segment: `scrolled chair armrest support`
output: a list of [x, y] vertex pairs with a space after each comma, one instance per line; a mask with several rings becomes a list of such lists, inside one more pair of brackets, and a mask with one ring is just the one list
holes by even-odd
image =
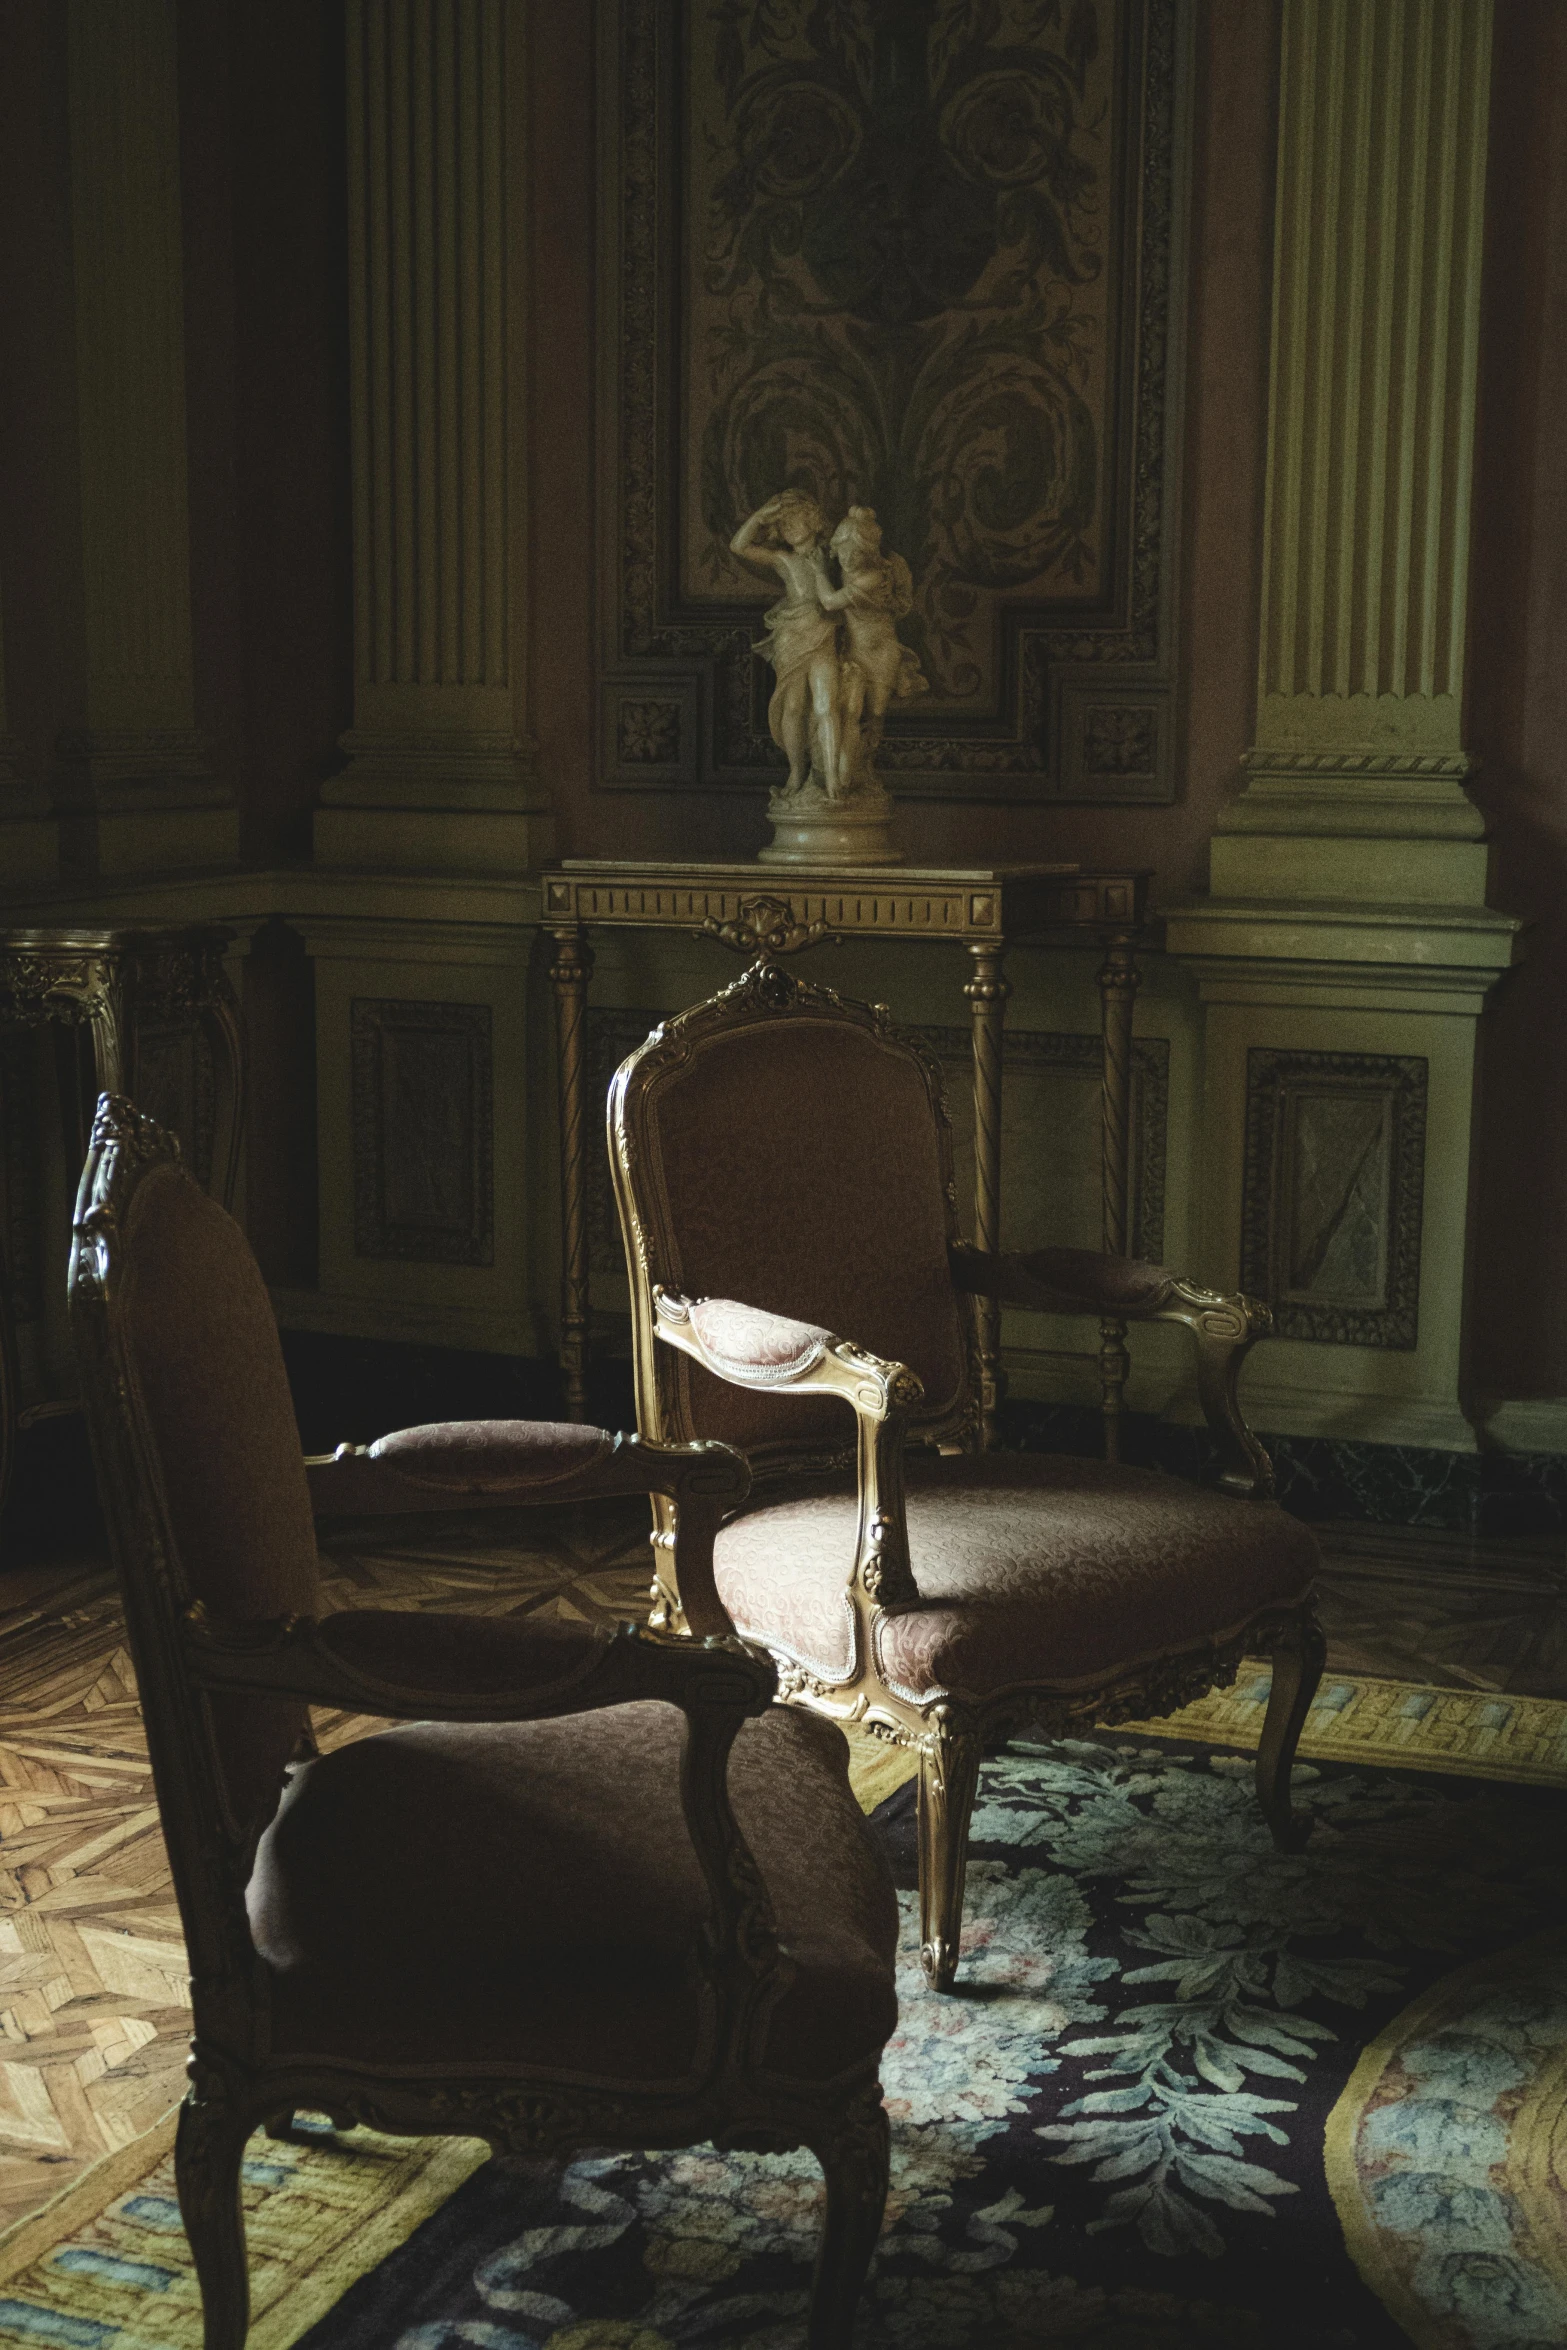
[[838, 1396], [853, 1409], [857, 1422], [860, 1524], [851, 1588], [873, 1607], [915, 1602], [919, 1596], [908, 1555], [903, 1474], [904, 1437], [909, 1417], [924, 1397], [923, 1384], [910, 1366], [881, 1357], [828, 1330], [727, 1299], [688, 1299], [661, 1286], [653, 1287], [656, 1335], [732, 1385], [766, 1392]]
[[1274, 1486], [1272, 1461], [1243, 1418], [1238, 1399], [1238, 1375], [1250, 1347], [1274, 1329], [1269, 1306], [1244, 1294], [1209, 1291], [1162, 1266], [1081, 1249], [1047, 1249], [1031, 1253], [991, 1254], [962, 1244], [949, 1251], [954, 1279], [959, 1288], [1032, 1310], [1094, 1315], [1126, 1322], [1172, 1322], [1188, 1328], [1196, 1345], [1199, 1395], [1206, 1421], [1220, 1451], [1222, 1487], [1250, 1498], [1271, 1499]]
[[734, 1818], [727, 1790], [728, 1754], [744, 1720], [764, 1714], [776, 1694], [777, 1670], [766, 1654], [734, 1637], [699, 1639], [663, 1636], [628, 1622], [609, 1629], [389, 1610], [347, 1610], [323, 1619], [299, 1617], [243, 1621], [214, 1618], [198, 1601], [186, 1611], [182, 1624], [193, 1677], [206, 1690], [284, 1695], [393, 1718], [479, 1722], [542, 1720], [651, 1700], [675, 1704], [685, 1716], [679, 1786], [687, 1827], [709, 1888], [715, 1955], [733, 1951], [755, 1976], [777, 1963], [777, 1946], [763, 1881]]

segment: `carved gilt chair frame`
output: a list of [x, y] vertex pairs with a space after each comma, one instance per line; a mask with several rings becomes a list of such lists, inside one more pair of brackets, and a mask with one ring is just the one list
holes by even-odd
[[[1199, 1397], [1220, 1458], [1220, 1483], [1240, 1507], [1273, 1500], [1272, 1463], [1240, 1412], [1236, 1382], [1248, 1349], [1273, 1326], [1269, 1307], [1247, 1296], [1217, 1294], [1164, 1270], [1075, 1249], [988, 1255], [960, 1239], [949, 1122], [939, 1064], [920, 1039], [896, 1027], [886, 1006], [860, 1003], [798, 979], [764, 954], [736, 983], [657, 1028], [617, 1071], [607, 1105], [609, 1151], [630, 1274], [638, 1427], [653, 1442], [689, 1441], [696, 1436], [685, 1359], [740, 1387], [839, 1397], [854, 1413], [856, 1444], [834, 1451], [780, 1442], [748, 1451], [754, 1486], [856, 1465], [859, 1495], [858, 1538], [845, 1570], [853, 1621], [853, 1669], [830, 1682], [779, 1652], [779, 1697], [917, 1752], [921, 1947], [925, 1974], [937, 1990], [949, 1989], [957, 1971], [970, 1815], [983, 1754], [1026, 1725], [1047, 1736], [1168, 1714], [1233, 1679], [1244, 1656], [1269, 1655], [1274, 1675], [1254, 1776], [1260, 1805], [1276, 1845], [1297, 1849], [1306, 1825], [1290, 1805], [1290, 1768], [1326, 1655], [1312, 1597], [1285, 1608], [1266, 1606], [1227, 1639], [1202, 1641], [1083, 1690], [1020, 1684], [979, 1703], [910, 1701], [876, 1670], [873, 1630], [879, 1612], [920, 1602], [906, 1535], [904, 1453], [910, 1438], [944, 1453], [980, 1451], [983, 1441], [975, 1302], [983, 1296], [1024, 1308], [1181, 1324], [1196, 1343]], [[949, 1411], [923, 1415], [924, 1387], [910, 1366], [868, 1353], [851, 1336], [822, 1331], [806, 1359], [761, 1367], [732, 1361], [704, 1342], [683, 1283], [650, 1111], [660, 1089], [716, 1039], [782, 1018], [854, 1025], [919, 1068], [937, 1137], [951, 1275], [967, 1306], [967, 1377]], [[709, 1566], [694, 1586], [675, 1568], [678, 1504], [654, 1497], [654, 1623], [705, 1637], [733, 1630]], [[1124, 1274], [1153, 1275], [1129, 1291]]]
[[[90, 1426], [191, 1970], [194, 2039], [176, 2143], [177, 2191], [203, 2294], [206, 2350], [243, 2350], [249, 2296], [239, 2169], [247, 2136], [260, 2126], [280, 2136], [300, 2108], [393, 2133], [474, 2136], [507, 2153], [561, 2158], [583, 2148], [717, 2147], [815, 2152], [827, 2178], [827, 2212], [818, 2252], [809, 2339], [815, 2350], [845, 2350], [885, 2201], [888, 2135], [875, 2058], [820, 2084], [762, 2071], [759, 2060], [770, 2009], [793, 1972], [778, 1943], [767, 1890], [730, 1805], [726, 1765], [738, 1731], [772, 1702], [776, 1674], [764, 1654], [732, 1637], [699, 1642], [633, 1626], [573, 1629], [568, 1671], [554, 1649], [542, 1665], [527, 1619], [483, 1618], [481, 1643], [490, 1660], [467, 1688], [447, 1655], [444, 1677], [428, 1664], [428, 1616], [371, 1611], [220, 1621], [193, 1594], [172, 1525], [164, 1469], [127, 1339], [122, 1300], [127, 1222], [140, 1185], [178, 1161], [178, 1143], [122, 1098], [101, 1099], [76, 1206], [69, 1298]], [[700, 2025], [691, 2072], [672, 2082], [626, 2081], [475, 2058], [447, 2071], [289, 2057], [270, 2048], [268, 1973], [253, 1944], [244, 1897], [266, 1817], [237, 1818], [226, 1795], [208, 1700], [224, 1691], [260, 1694], [411, 1721], [528, 1722], [654, 1699], [683, 1714], [679, 1798], [711, 1906], [698, 1968]], [[689, 1530], [693, 1588], [719, 1511], [744, 1495], [744, 1462], [721, 1444], [662, 1449], [629, 1437], [589, 1473], [551, 1486], [550, 1501], [662, 1488]], [[348, 1507], [371, 1506], [372, 1463], [348, 1447], [336, 1465]], [[516, 1648], [517, 1682], [496, 1694], [495, 1645]], [[393, 1470], [391, 1506], [432, 1507]], [[436, 1627], [474, 1629], [464, 1617], [440, 1617]]]

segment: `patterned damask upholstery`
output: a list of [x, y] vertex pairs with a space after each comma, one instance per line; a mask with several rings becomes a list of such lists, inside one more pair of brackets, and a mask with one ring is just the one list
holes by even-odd
[[[921, 1603], [884, 1612], [877, 1626], [875, 1664], [890, 1686], [919, 1703], [945, 1694], [986, 1699], [1019, 1683], [1067, 1688], [1101, 1683], [1120, 1669], [1232, 1634], [1261, 1609], [1302, 1599], [1317, 1567], [1316, 1545], [1308, 1529], [1278, 1509], [1195, 1488], [1158, 1472], [1065, 1457], [995, 1454], [947, 1459], [910, 1458], [907, 1503], [909, 1549]], [[850, 1672], [853, 1652], [845, 1570], [854, 1553], [859, 1506], [852, 1477], [792, 1488], [787, 1499], [755, 1502], [719, 1534], [715, 1552], [716, 1584], [737, 1628], [829, 1679]]]
[[[123, 1306], [128, 1354], [149, 1417], [174, 1533], [193, 1594], [215, 1615], [240, 1622], [319, 1613], [320, 1596], [314, 1516], [272, 1304], [242, 1231], [174, 1164], [152, 1170], [133, 1195], [126, 1234]], [[237, 1818], [266, 1816], [308, 1716], [299, 1700], [225, 1692], [209, 1698], [229, 1798]]]
[[[707, 1914], [707, 1897], [678, 1796], [681, 1719], [671, 1706], [640, 1703], [548, 1722], [401, 1726], [298, 1769], [259, 1850], [247, 1899], [255, 1944], [268, 1965], [274, 2048], [365, 2063], [526, 2062], [634, 2081], [676, 2078], [694, 2068], [701, 2016], [689, 1964]], [[764, 1877], [794, 1979], [769, 2019], [765, 2067], [796, 2079], [827, 2080], [879, 2050], [897, 2019], [892, 1973], [899, 1921], [890, 1875], [848, 1785], [845, 1741], [833, 1726], [792, 1710], [776, 1709], [741, 1730], [728, 1774], [734, 1812]]]
[[[938, 1142], [921, 1071], [907, 1053], [860, 1028], [781, 1015], [704, 1043], [702, 1050], [661, 1080], [648, 1103], [650, 1154], [661, 1175], [644, 1203], [657, 1228], [658, 1279], [692, 1298], [735, 1299], [850, 1338], [864, 1349], [911, 1365], [925, 1385], [924, 1418], [950, 1413], [965, 1381], [966, 1330], [949, 1269]], [[668, 1434], [719, 1437], [744, 1449], [777, 1443], [845, 1449], [853, 1428], [841, 1404], [740, 1390], [661, 1347], [656, 1371], [676, 1409]]]
[[543, 1486], [584, 1474], [610, 1455], [614, 1441], [610, 1431], [584, 1424], [506, 1420], [477, 1420], [421, 1425], [384, 1435], [366, 1448], [368, 1460], [394, 1468], [403, 1478], [455, 1494], [535, 1493]]

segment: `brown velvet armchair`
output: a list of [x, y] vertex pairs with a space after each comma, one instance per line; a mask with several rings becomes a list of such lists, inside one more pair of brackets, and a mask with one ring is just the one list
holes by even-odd
[[[247, 2136], [308, 2106], [394, 2132], [475, 2136], [514, 2153], [693, 2144], [815, 2150], [828, 2180], [809, 2338], [821, 2350], [845, 2345], [886, 2196], [887, 2128], [878, 2080], [879, 2054], [895, 2020], [896, 1897], [849, 1788], [839, 1734], [773, 1706], [774, 1668], [734, 1638], [698, 1643], [646, 1631], [367, 1609], [322, 1617], [311, 1503], [271, 1308], [243, 1235], [178, 1166], [177, 1145], [127, 1102], [102, 1097], [77, 1205], [69, 1294], [88, 1412], [191, 1968], [195, 2034], [175, 2153], [179, 2198], [203, 2293], [206, 2350], [241, 2350], [249, 2316], [239, 2169]], [[402, 1432], [319, 1473], [324, 1500], [350, 1510], [563, 1499], [656, 1489], [681, 1516], [672, 1570], [710, 1587], [712, 1525], [746, 1490], [744, 1463], [720, 1444], [661, 1446], [593, 1430], [493, 1423]], [[402, 1725], [320, 1756], [309, 1733], [312, 1702], [402, 1719]]]
[[[1274, 1676], [1256, 1776], [1272, 1835], [1287, 1848], [1301, 1832], [1288, 1800], [1291, 1759], [1323, 1662], [1310, 1593], [1318, 1556], [1310, 1534], [1273, 1504], [1268, 1457], [1240, 1416], [1235, 1390], [1240, 1361], [1271, 1318], [1254, 1300], [1206, 1293], [1161, 1267], [1066, 1248], [991, 1257], [958, 1241], [949, 1133], [936, 1062], [878, 1008], [845, 1001], [764, 960], [719, 995], [659, 1028], [618, 1070], [608, 1104], [610, 1149], [631, 1276], [639, 1425], [647, 1442], [722, 1438], [748, 1454], [754, 1490], [717, 1534], [713, 1577], [688, 1588], [669, 1545], [679, 1505], [655, 1499], [655, 1622], [702, 1636], [737, 1629], [777, 1658], [780, 1697], [917, 1749], [922, 1957], [931, 1983], [948, 1989], [958, 1967], [968, 1826], [983, 1749], [1029, 1719], [1052, 1729], [1166, 1713], [1232, 1676], [1243, 1653], [1271, 1654]], [[1197, 1343], [1200, 1396], [1222, 1456], [1221, 1491], [1131, 1466], [980, 1450], [973, 1300], [981, 1295], [1024, 1307], [1183, 1323]]]

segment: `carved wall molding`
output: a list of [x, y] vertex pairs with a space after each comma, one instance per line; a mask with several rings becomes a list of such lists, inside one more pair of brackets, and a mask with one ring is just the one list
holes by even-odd
[[1241, 1269], [1241, 1286], [1272, 1304], [1279, 1336], [1329, 1344], [1409, 1351], [1417, 1345], [1429, 1063], [1422, 1057], [1253, 1048], [1248, 1052]]
[[[601, 263], [604, 352], [600, 752], [596, 780], [610, 789], [716, 789], [773, 782], [782, 768], [765, 724], [769, 682], [752, 655], [764, 603], [726, 548], [735, 523], [787, 480], [818, 495], [830, 515], [869, 502], [915, 573], [910, 635], [936, 689], [916, 713], [891, 717], [880, 758], [897, 791], [960, 800], [1166, 800], [1174, 796], [1173, 662], [1190, 19], [1177, 0], [1108, 0], [1021, 33], [976, 9], [877, 12], [864, 0], [727, 15], [690, 0], [603, 0], [604, 111], [618, 174]], [[668, 754], [651, 758], [636, 712], [679, 691], [693, 716]], [[890, 73], [917, 93], [900, 130], [877, 95]], [[894, 183], [920, 190], [913, 220], [886, 198]]]
[[1341, 751], [1273, 751], [1253, 749], [1242, 755], [1241, 766], [1250, 777], [1392, 777], [1462, 781], [1472, 772], [1476, 762], [1465, 752], [1418, 754], [1403, 752]]
[[355, 1253], [360, 1257], [456, 1265], [490, 1266], [495, 1250], [492, 1022], [488, 1004], [354, 998], [351, 1013], [352, 1113]]

